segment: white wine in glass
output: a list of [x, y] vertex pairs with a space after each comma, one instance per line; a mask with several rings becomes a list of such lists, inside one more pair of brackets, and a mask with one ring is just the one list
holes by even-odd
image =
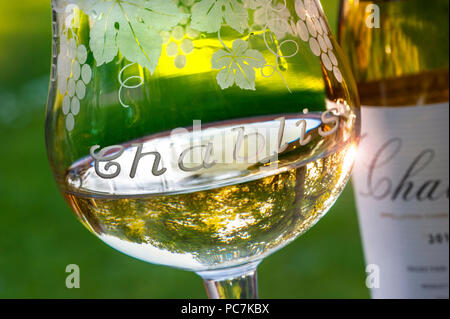
[[335, 202], [350, 176], [359, 136], [359, 101], [349, 69], [340, 58], [340, 52], [318, 1], [169, 1], [155, 0], [87, 1], [53, 1], [54, 46], [52, 80], [47, 112], [46, 134], [49, 159], [57, 182], [65, 199], [81, 222], [104, 242], [121, 252], [148, 262], [194, 271], [204, 279], [210, 298], [256, 298], [256, 267], [263, 258], [292, 241], [316, 223]]

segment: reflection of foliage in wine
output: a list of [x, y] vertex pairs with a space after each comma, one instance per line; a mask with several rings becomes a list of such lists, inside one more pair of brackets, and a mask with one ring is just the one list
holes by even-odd
[[[333, 203], [345, 183], [348, 169], [342, 168], [347, 151], [343, 150], [334, 154], [289, 171], [250, 182], [193, 193], [139, 198], [90, 198], [65, 195], [95, 233], [109, 235], [135, 243], [143, 243], [175, 253], [191, 253], [211, 264], [219, 258], [221, 262], [254, 255], [276, 247], [284, 243], [310, 228], [327, 210]], [[232, 258], [226, 254], [233, 254]]]

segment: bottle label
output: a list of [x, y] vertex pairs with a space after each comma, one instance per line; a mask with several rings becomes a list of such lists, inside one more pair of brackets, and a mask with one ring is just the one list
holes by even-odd
[[362, 137], [353, 176], [359, 219], [368, 274], [366, 285], [371, 288], [372, 298], [449, 298], [449, 102], [432, 105], [407, 107], [362, 107]]

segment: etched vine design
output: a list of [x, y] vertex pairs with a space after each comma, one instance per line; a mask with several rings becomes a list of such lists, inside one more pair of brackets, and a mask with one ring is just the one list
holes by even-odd
[[192, 27], [191, 19], [190, 18], [192, 13], [193, 5], [195, 4], [195, 0], [174, 0], [180, 10], [189, 16], [180, 21], [179, 25], [175, 26], [170, 32], [164, 30], [160, 33], [163, 40], [163, 45], [165, 45], [165, 52], [168, 57], [173, 58], [173, 64], [177, 69], [181, 69], [185, 68], [188, 62], [188, 56], [194, 52], [194, 41], [200, 37], [200, 32]]
[[75, 124], [75, 117], [80, 111], [80, 101], [84, 99], [86, 94], [86, 86], [90, 83], [92, 76], [92, 72], [91, 68], [87, 63], [88, 52], [85, 46], [79, 43], [79, 39], [77, 34], [72, 27], [79, 26], [79, 21], [76, 17], [77, 6], [73, 4], [69, 4], [64, 10], [67, 15], [62, 26], [63, 28], [60, 39], [60, 51], [57, 58], [57, 83], [59, 92], [63, 95], [62, 106], [62, 111], [65, 116], [65, 126], [68, 131], [72, 131]]
[[[189, 16], [181, 12], [173, 1], [161, 0], [85, 0], [80, 2], [83, 11], [93, 18], [93, 25], [90, 32], [90, 47], [98, 66], [111, 62], [120, 52], [124, 59], [132, 63], [126, 65], [120, 70], [118, 78], [120, 85], [118, 95], [119, 103], [124, 107], [130, 107], [124, 103], [121, 96], [123, 88], [136, 88], [143, 85], [144, 79], [139, 76], [130, 76], [122, 81], [122, 75], [127, 68], [136, 63], [153, 74], [158, 64], [162, 49], [163, 41], [161, 35], [161, 31], [169, 31], [182, 20]], [[139, 79], [139, 83], [135, 85], [126, 84], [133, 79]]]
[[285, 37], [287, 33], [292, 33], [290, 28], [289, 21], [291, 16], [289, 11], [287, 8], [286, 0], [283, 0], [283, 3], [276, 2], [274, 7], [273, 4], [272, 6], [273, 0], [245, 0], [245, 6], [250, 9], [254, 10], [254, 23], [251, 27], [254, 29], [259, 26], [270, 29], [275, 35], [279, 40]]
[[265, 65], [266, 61], [262, 54], [256, 50], [248, 48], [248, 43], [242, 39], [238, 39], [233, 42], [231, 50], [224, 44], [221, 38], [219, 29], [218, 36], [220, 42], [224, 48], [224, 50], [220, 50], [214, 53], [211, 60], [213, 69], [219, 69], [220, 71], [216, 78], [218, 83], [223, 90], [235, 84], [242, 89], [255, 90], [255, 73], [254, 69], [261, 68]]
[[326, 23], [324, 18], [319, 12], [313, 0], [295, 0], [295, 10], [298, 17], [300, 18], [295, 25], [291, 24], [293, 28], [294, 33], [299, 36], [301, 40], [308, 43], [313, 54], [320, 58], [324, 67], [330, 72], [332, 72], [336, 80], [340, 83], [343, 81], [342, 73], [339, 68], [338, 61], [333, 51], [334, 47], [329, 37], [329, 28]]
[[[132, 62], [124, 66], [120, 71], [118, 76], [118, 80], [120, 85], [118, 93], [118, 96], [119, 102], [123, 107], [128, 108], [130, 105], [124, 103], [122, 99], [122, 91], [124, 88], [129, 89], [135, 89], [141, 87], [144, 83], [144, 78], [139, 75], [133, 75], [128, 77], [123, 80], [122, 79], [124, 71], [130, 67], [136, 64], [136, 62]], [[126, 84], [129, 82], [136, 79], [140, 81], [136, 84], [132, 85]]]
[[[288, 39], [281, 42], [278, 46], [276, 52], [274, 52], [268, 43], [266, 36], [268, 27], [266, 24], [263, 34], [263, 38], [266, 46], [270, 53], [275, 56], [275, 64], [273, 65], [269, 64], [265, 64], [261, 69], [261, 75], [266, 78], [273, 76], [276, 72], [280, 76], [289, 92], [292, 93], [285, 79], [280, 71], [279, 67], [279, 63], [280, 59], [285, 59], [293, 57], [298, 54], [299, 50], [299, 46], [297, 42], [293, 40]], [[296, 48], [293, 54], [287, 55], [281, 55], [283, 45], [289, 44], [287, 43], [293, 43]], [[272, 72], [268, 75], [264, 74], [264, 69], [268, 67], [272, 68]]]
[[[283, 61], [297, 55], [300, 49], [298, 39], [308, 44], [311, 52], [319, 58], [325, 70], [332, 73], [339, 83], [343, 80], [328, 32], [328, 26], [314, 0], [294, 0], [295, 13], [288, 10], [286, 0], [217, 0], [69, 0], [80, 5], [81, 10], [90, 17], [91, 23], [89, 47], [98, 67], [111, 62], [119, 54], [128, 62], [121, 69], [118, 76], [120, 87], [118, 93], [119, 103], [124, 107], [129, 107], [122, 98], [123, 89], [134, 89], [144, 85], [144, 78], [139, 75], [124, 76], [126, 70], [136, 64], [147, 70], [153, 75], [164, 47], [167, 56], [174, 58], [174, 66], [182, 70], [186, 64], [186, 55], [191, 53], [194, 49], [193, 41], [202, 33], [216, 33], [223, 48], [212, 54], [211, 61], [211, 68], [218, 70], [217, 83], [223, 90], [235, 85], [244, 90], [256, 90], [256, 69], [264, 79], [276, 75], [280, 77], [290, 93], [291, 91], [283, 74]], [[250, 35], [259, 28], [267, 50], [275, 59], [273, 63], [269, 63], [262, 53], [250, 47]], [[242, 35], [249, 34], [247, 41], [240, 38], [233, 41], [229, 49], [220, 38], [220, 32], [224, 23]], [[78, 41], [72, 27], [74, 15], [68, 14], [66, 19], [67, 31], [73, 34], [69, 41]], [[66, 101], [63, 112], [71, 119], [77, 112], [76, 101], [68, 113]], [[287, 45], [295, 48], [292, 53], [284, 54]], [[68, 120], [67, 128], [73, 128], [73, 120]], [[297, 39], [284, 39], [288, 35], [293, 36]], [[129, 84], [133, 80], [139, 80], [136, 84]], [[77, 76], [77, 64], [75, 64], [75, 76]], [[92, 72], [85, 78], [90, 80]], [[72, 8], [73, 4], [69, 4], [66, 9]], [[68, 75], [61, 71], [57, 74]], [[248, 24], [252, 16], [252, 25]], [[80, 84], [80, 96], [83, 92]], [[61, 62], [62, 68], [67, 65]], [[79, 56], [83, 59], [83, 51]]]

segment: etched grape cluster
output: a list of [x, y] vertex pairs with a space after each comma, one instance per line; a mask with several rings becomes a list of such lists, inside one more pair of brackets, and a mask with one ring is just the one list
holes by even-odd
[[90, 66], [86, 64], [88, 53], [85, 46], [77, 43], [76, 37], [72, 30], [72, 37], [68, 39], [69, 29], [67, 29], [60, 38], [60, 52], [57, 59], [58, 89], [63, 96], [62, 109], [65, 119], [65, 126], [68, 131], [72, 131], [75, 124], [75, 117], [80, 111], [80, 101], [83, 100], [86, 94], [86, 86], [91, 81], [92, 75], [92, 71]]
[[[161, 32], [161, 37], [162, 37], [166, 55], [174, 58], [174, 66], [179, 69], [185, 68], [187, 61], [187, 56], [193, 52], [194, 48], [193, 40], [199, 37], [200, 32], [190, 27], [190, 18], [185, 18], [169, 32], [165, 31]], [[196, 0], [174, 0], [181, 12], [191, 15], [191, 9]]]
[[295, 0], [295, 10], [300, 20], [297, 21], [296, 26], [297, 32], [302, 41], [308, 42], [311, 50], [313, 54], [321, 58], [322, 63], [327, 70], [333, 73], [336, 80], [340, 83], [342, 82], [343, 78], [338, 66], [338, 61], [333, 51], [333, 47], [329, 37], [328, 28], [323, 17], [320, 14], [313, 0]]

